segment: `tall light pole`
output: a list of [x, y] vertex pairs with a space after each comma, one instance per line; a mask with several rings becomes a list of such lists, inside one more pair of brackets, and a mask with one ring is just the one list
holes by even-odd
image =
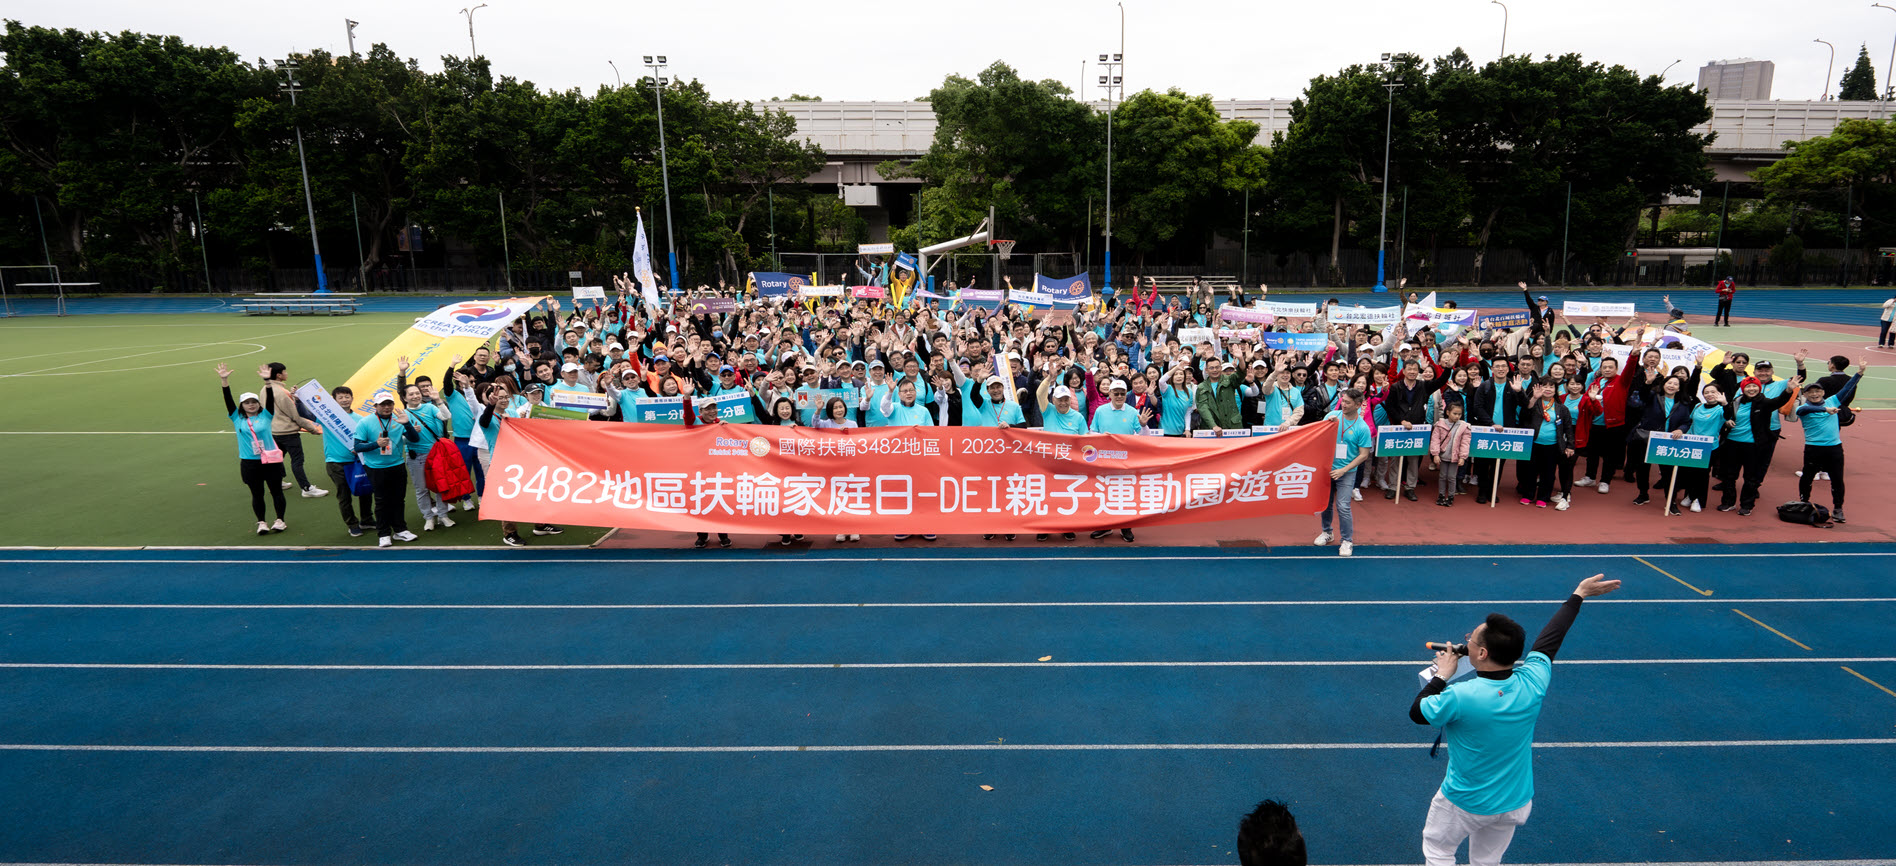
[[346, 29], [350, 56], [354, 57], [356, 54], [353, 41], [355, 28], [359, 25], [358, 21], [345, 18]]
[[1115, 92], [1123, 95], [1122, 78], [1118, 73], [1122, 65], [1122, 54], [1099, 54], [1097, 63], [1108, 73], [1098, 77], [1098, 83], [1105, 91], [1108, 104], [1106, 184], [1104, 234], [1104, 265], [1105, 273], [1103, 294], [1112, 295], [1111, 249], [1112, 233], [1112, 166], [1114, 103]]
[[[1893, 37], [1891, 55], [1890, 66], [1886, 66], [1885, 87], [1884, 93], [1886, 104], [1891, 98], [1896, 97], [1896, 91], [1891, 90], [1891, 67], [1896, 67], [1896, 37]], [[1896, 8], [1882, 3], [1872, 3], [1871, 6], [1877, 8], [1883, 8], [1889, 11], [1896, 12]]]
[[[1404, 85], [1386, 81], [1382, 86], [1386, 89], [1387, 97], [1385, 140], [1385, 158], [1381, 181], [1382, 191], [1381, 216], [1379, 226], [1379, 243], [1377, 261], [1377, 277], [1376, 292], [1387, 292], [1385, 261], [1386, 257], [1386, 230], [1393, 115], [1393, 96], [1395, 89]], [[1385, 53], [1382, 57], [1385, 66], [1390, 60], [1392, 55]]]
[[652, 70], [661, 148], [661, 174], [664, 192], [668, 258], [671, 280], [670, 287], [674, 293], [679, 290], [679, 281], [670, 205], [668, 173], [662, 106], [662, 92], [669, 82], [668, 78], [660, 77], [659, 72], [669, 67], [666, 56], [643, 56], [643, 63]]
[[1509, 11], [1507, 5], [1499, 0], [1489, 0], [1494, 5], [1502, 6], [1504, 14], [1504, 22], [1501, 43], [1501, 57], [1506, 57], [1506, 42], [1509, 19]]
[[[317, 293], [328, 292], [313, 209], [313, 199], [299, 122], [294, 127], [305, 197], [307, 214], [310, 227]], [[284, 74], [285, 82], [279, 89], [288, 93], [294, 109], [297, 103], [296, 96], [301, 86], [295, 77], [296, 65], [285, 60], [277, 60], [275, 66], [276, 70]]]
[[1663, 80], [1671, 68], [1681, 62], [1682, 62], [1682, 58], [1680, 59], [1676, 59], [1663, 69], [1659, 77]]
[[1830, 50], [1830, 60], [1827, 68], [1826, 79], [1822, 100], [1827, 101], [1829, 98], [1829, 88], [1834, 70], [1834, 45], [1822, 39], [1813, 39], [1813, 42], [1825, 44]]
[[615, 84], [622, 89], [623, 85], [622, 79], [614, 61], [609, 59], [608, 63], [614, 72], [615, 76]]
[[459, 11], [466, 16], [467, 20], [470, 43], [470, 53], [469, 60], [471, 61], [479, 56], [476, 46], [473, 21], [474, 13], [481, 8], [485, 8], [488, 4], [483, 3], [469, 8], [465, 8]]

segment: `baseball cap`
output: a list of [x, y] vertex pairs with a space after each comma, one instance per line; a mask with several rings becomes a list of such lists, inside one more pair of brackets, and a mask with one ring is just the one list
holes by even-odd
[[655, 354], [652, 360], [654, 364], [661, 362], [669, 363], [670, 361], [669, 357], [663, 353]]
[[868, 367], [870, 369], [886, 369], [885, 364], [880, 359], [869, 362]]
[[607, 345], [607, 351], [624, 351], [624, 346], [615, 341]]
[[1759, 359], [1753, 365], [1754, 369], [1761, 368], [1774, 368], [1773, 362], [1767, 359]]
[[1545, 301], [1550, 300], [1548, 296], [1543, 294], [1543, 295], [1538, 296], [1537, 300], [1541, 301]]
[[621, 372], [621, 378], [637, 378], [641, 374], [636, 370], [629, 367]]
[[984, 386], [991, 385], [1005, 385], [1005, 382], [998, 376], [989, 376], [984, 382]]
[[1268, 363], [1261, 359], [1254, 360], [1250, 366], [1254, 368], [1261, 367], [1269, 367]]
[[720, 369], [720, 374], [727, 373], [735, 373], [735, 368], [729, 365], [723, 365]]
[[1373, 353], [1375, 350], [1373, 346], [1363, 345], [1356, 350], [1358, 354], [1369, 353]]
[[1122, 391], [1129, 390], [1127, 383], [1123, 380], [1113, 379], [1108, 386], [1108, 391]]
[[1070, 398], [1074, 396], [1073, 391], [1067, 386], [1061, 385], [1055, 387], [1052, 392], [1052, 397], [1056, 398], [1066, 397]]
[[[260, 401], [259, 395], [253, 392], [245, 392], [239, 396], [238, 401], [240, 403], [247, 401]], [[393, 400], [392, 395], [386, 399]]]
[[582, 370], [582, 367], [578, 364], [570, 362], [562, 364], [561, 371], [564, 372], [578, 372]]
[[1400, 344], [1398, 348], [1399, 351], [1406, 351], [1415, 350], [1415, 345], [1405, 342]]

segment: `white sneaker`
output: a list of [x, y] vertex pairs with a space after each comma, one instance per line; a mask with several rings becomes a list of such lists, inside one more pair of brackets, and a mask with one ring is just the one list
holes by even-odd
[[455, 524], [453, 520], [445, 512], [437, 518], [439, 525], [445, 528], [454, 526]]
[[405, 542], [411, 542], [419, 539], [414, 533], [405, 530], [395, 534], [393, 538]]
[[1601, 479], [1596, 489], [1599, 494], [1607, 494], [1610, 489], [1610, 482]]
[[1584, 476], [1573, 484], [1578, 487], [1590, 487], [1595, 485], [1596, 483], [1592, 478]]
[[1352, 501], [1362, 501], [1363, 499], [1361, 488], [1353, 488], [1351, 492]]
[[272, 531], [280, 532], [286, 530], [287, 526], [285, 522], [282, 518], [278, 518], [271, 526]]
[[835, 537], [835, 541], [838, 543], [845, 543], [848, 539], [846, 534], [837, 534]]
[[1332, 535], [1328, 531], [1324, 531], [1317, 536], [1312, 543], [1317, 546], [1323, 546], [1329, 544], [1332, 539]]
[[1564, 511], [1569, 510], [1571, 503], [1569, 498], [1565, 497], [1560, 497], [1556, 499], [1555, 506], [1555, 510], [1560, 511]]
[[1814, 476], [1814, 481], [1825, 481], [1830, 480], [1829, 472], [1821, 471]]
[[1691, 502], [1690, 511], [1694, 513], [1700, 513], [1702, 510], [1702, 503], [1696, 499]]
[[425, 519], [424, 524], [424, 531], [433, 531], [436, 527], [436, 521], [434, 517], [430, 516]]
[[302, 489], [301, 494], [303, 498], [319, 498], [328, 495], [330, 491], [312, 485]]
[[294, 482], [286, 479], [281, 482], [281, 488], [286, 490], [293, 488]]
[[1344, 557], [1352, 556], [1353, 550], [1353, 544], [1349, 541], [1342, 541], [1339, 546], [1338, 555]]
[[860, 542], [861, 538], [860, 534], [850, 534], [848, 537], [848, 541], [853, 542]]
[[476, 510], [477, 506], [475, 498], [470, 496], [462, 501], [462, 510], [470, 512]]
[[378, 540], [378, 547], [390, 547], [392, 544], [392, 538], [389, 536], [380, 536]]
[[1803, 475], [1801, 469], [1794, 472], [1794, 475], [1801, 478]]

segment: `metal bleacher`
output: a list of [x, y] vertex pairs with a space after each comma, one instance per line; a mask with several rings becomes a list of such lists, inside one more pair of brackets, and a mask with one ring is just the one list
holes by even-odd
[[232, 304], [233, 308], [247, 315], [352, 315], [360, 310], [362, 303], [358, 294], [322, 293], [282, 293], [243, 298]]

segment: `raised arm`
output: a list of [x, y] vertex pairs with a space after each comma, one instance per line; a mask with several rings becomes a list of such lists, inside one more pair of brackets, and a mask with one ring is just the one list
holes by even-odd
[[1622, 581], [1605, 579], [1603, 574], [1597, 574], [1582, 581], [1550, 619], [1535, 641], [1531, 651], [1542, 653], [1552, 659], [1556, 656], [1567, 632], [1573, 623], [1585, 598], [1606, 594], [1618, 589]]

